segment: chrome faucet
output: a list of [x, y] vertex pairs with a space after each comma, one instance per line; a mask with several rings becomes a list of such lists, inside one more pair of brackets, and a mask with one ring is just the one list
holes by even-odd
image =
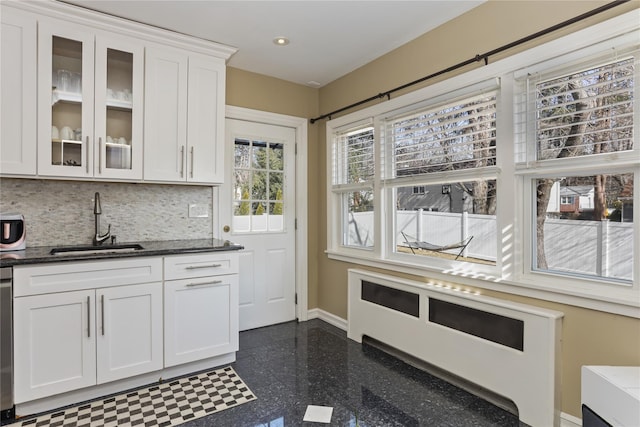
[[99, 192], [96, 192], [94, 198], [94, 205], [95, 227], [95, 234], [93, 238], [93, 245], [96, 246], [100, 245], [106, 240], [110, 237], [110, 231], [111, 223], [108, 227], [108, 231], [104, 235], [100, 235], [100, 216], [102, 212]]

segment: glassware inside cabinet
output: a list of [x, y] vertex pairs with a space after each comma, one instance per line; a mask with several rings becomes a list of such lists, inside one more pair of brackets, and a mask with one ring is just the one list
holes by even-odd
[[133, 103], [133, 54], [113, 49], [107, 49], [107, 76], [106, 99], [106, 136], [105, 151], [106, 168], [119, 169], [131, 169], [131, 146], [135, 143], [141, 143], [141, 141], [132, 141]]
[[75, 167], [81, 167], [83, 162], [82, 149], [82, 132], [81, 128], [82, 118], [82, 42], [54, 36], [52, 43], [52, 96], [51, 100], [52, 118], [51, 140], [52, 148], [51, 164]]

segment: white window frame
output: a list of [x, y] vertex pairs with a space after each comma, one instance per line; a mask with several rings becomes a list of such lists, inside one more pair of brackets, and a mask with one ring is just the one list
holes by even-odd
[[[345, 230], [344, 223], [346, 211], [343, 209], [344, 195], [353, 192], [371, 189], [374, 194], [374, 219], [379, 216], [376, 212], [379, 208], [379, 201], [376, 195], [376, 179], [362, 183], [334, 183], [334, 167], [333, 156], [336, 152], [338, 148], [338, 136], [343, 134], [362, 129], [368, 128], [373, 126], [373, 118], [366, 117], [354, 122], [344, 124], [338, 128], [335, 128], [331, 136], [331, 140], [328, 144], [328, 150], [327, 159], [331, 162], [327, 164], [327, 202], [329, 218], [340, 218], [336, 221], [328, 221], [327, 228], [328, 232], [331, 236], [331, 240], [339, 246], [341, 252], [357, 257], [359, 253], [366, 252], [373, 252], [379, 240], [378, 227], [374, 224], [374, 247], [361, 247], [345, 244], [343, 234]], [[374, 140], [374, 157], [375, 161], [374, 168], [377, 172], [379, 169], [379, 160], [378, 147]], [[374, 126], [374, 139], [377, 133]]]
[[[482, 67], [376, 105], [327, 122], [327, 208], [328, 213], [327, 236], [327, 255], [332, 259], [422, 276], [456, 289], [493, 290], [640, 318], [640, 232], [634, 231], [633, 278], [630, 285], [623, 286], [600, 278], [565, 277], [550, 272], [532, 271], [531, 223], [532, 219], [530, 181], [536, 177], [560, 172], [561, 166], [546, 165], [543, 171], [537, 162], [529, 162], [524, 165], [516, 164], [516, 135], [522, 132], [516, 112], [517, 98], [521, 96], [517, 82], [526, 72], [541, 71], [598, 57], [608, 50], [612, 51], [638, 44], [637, 34], [640, 28], [635, 10], [601, 23]], [[381, 184], [382, 178], [378, 171], [374, 180], [375, 202], [374, 214], [375, 244], [371, 250], [364, 251], [341, 247], [336, 230], [340, 212], [331, 190], [332, 136], [336, 130], [351, 123], [373, 118], [376, 147], [383, 147], [384, 118], [394, 112], [420, 105], [459, 90], [496, 77], [500, 79], [497, 124], [497, 173], [498, 197], [497, 220], [498, 238], [497, 263], [495, 267], [463, 262], [431, 262], [394, 256], [389, 239], [393, 229], [388, 197]], [[634, 172], [634, 223], [640, 224], [640, 140], [640, 121], [636, 121], [634, 129], [634, 150], [621, 156], [612, 155], [602, 166], [607, 171]], [[572, 163], [574, 173], [589, 173], [592, 161], [576, 157]], [[636, 88], [635, 112], [640, 112], [640, 97]], [[381, 155], [376, 157], [376, 170], [380, 171]], [[504, 195], [522, 195], [511, 202]], [[422, 181], [417, 181], [409, 185], [422, 185]]]
[[[437, 257], [427, 256], [417, 256], [396, 251], [397, 242], [393, 241], [396, 234], [396, 226], [395, 189], [403, 186], [449, 184], [456, 182], [466, 182], [481, 179], [494, 179], [498, 182], [499, 166], [486, 166], [482, 170], [474, 169], [461, 169], [457, 171], [429, 173], [418, 176], [397, 177], [384, 177], [380, 185], [381, 200], [385, 200], [385, 226], [383, 256], [390, 261], [405, 264], [431, 267], [442, 270], [460, 269], [462, 265], [473, 263]], [[399, 112], [417, 112], [423, 109], [437, 108], [439, 104], [465, 100], [479, 94], [490, 92], [497, 90], [496, 109], [500, 108], [500, 102], [499, 79], [490, 78], [437, 96], [416, 104], [401, 108]], [[462, 267], [487, 274], [496, 275], [499, 268], [499, 257], [497, 255], [496, 266], [477, 264]], [[386, 120], [387, 116], [397, 116], [399, 111], [389, 111], [380, 119], [381, 125], [380, 133], [385, 131]], [[392, 158], [393, 144], [383, 144], [388, 158]], [[378, 235], [383, 236], [383, 230], [379, 230]], [[384, 170], [380, 173], [390, 172]]]

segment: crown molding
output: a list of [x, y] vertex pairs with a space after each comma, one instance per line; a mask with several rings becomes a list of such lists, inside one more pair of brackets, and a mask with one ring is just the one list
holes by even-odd
[[49, 0], [44, 1], [40, 0], [3, 0], [1, 5], [22, 10], [44, 16], [67, 21], [77, 24], [88, 26], [98, 30], [102, 30], [128, 37], [133, 37], [147, 41], [217, 57], [226, 61], [236, 52], [237, 48], [164, 29], [91, 10], [59, 1]]

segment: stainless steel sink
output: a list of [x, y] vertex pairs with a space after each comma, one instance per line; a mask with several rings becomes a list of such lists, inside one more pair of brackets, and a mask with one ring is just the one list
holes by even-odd
[[73, 246], [59, 247], [55, 248], [50, 251], [50, 255], [73, 255], [94, 254], [117, 253], [130, 252], [145, 249], [140, 244], [117, 244], [115, 245], [93, 246]]

